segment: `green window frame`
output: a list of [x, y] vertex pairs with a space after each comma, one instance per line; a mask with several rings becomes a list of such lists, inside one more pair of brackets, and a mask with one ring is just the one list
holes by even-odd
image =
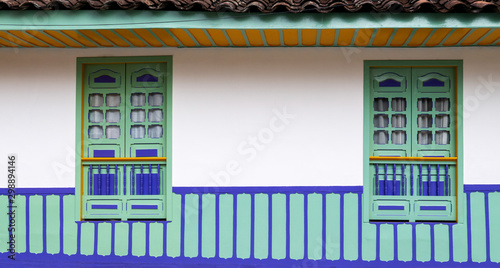
[[462, 113], [463, 69], [461, 60], [440, 60], [406, 61], [395, 60], [391, 61], [364, 61], [364, 117], [363, 218], [364, 222], [375, 221], [443, 221], [463, 223], [464, 212], [463, 175], [463, 147]]
[[77, 58], [76, 115], [76, 150], [75, 191], [76, 220], [171, 220], [172, 214], [172, 56], [148, 56], [146, 57], [105, 57]]

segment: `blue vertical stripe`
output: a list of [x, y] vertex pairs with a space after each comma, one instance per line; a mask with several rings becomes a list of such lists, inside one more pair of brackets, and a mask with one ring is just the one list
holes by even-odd
[[340, 243], [339, 241], [340, 247], [340, 260], [344, 260], [344, 252], [343, 248], [344, 242], [344, 193], [341, 193], [340, 196]]
[[470, 192], [468, 192], [466, 193], [467, 199], [466, 197], [467, 207], [467, 243], [468, 255], [468, 259], [466, 260], [471, 261], [472, 259], [472, 255], [471, 236], [471, 207]]
[[60, 242], [59, 246], [61, 254], [64, 250], [63, 245], [63, 233], [64, 224], [63, 205], [63, 199], [64, 195], [59, 195], [59, 203], [60, 209], [59, 207], [60, 227], [59, 234]]
[[198, 236], [198, 245], [197, 243], [198, 249], [198, 256], [202, 257], [202, 237], [203, 233], [202, 233], [203, 207], [203, 193], [198, 193]]
[[237, 194], [233, 194], [233, 235], [233, 258], [236, 258], [237, 254], [237, 213]]
[[116, 222], [111, 222], [111, 244], [110, 255], [114, 255], [115, 253], [115, 226]]
[[42, 233], [43, 238], [42, 243], [42, 253], [47, 253], [47, 206], [46, 195], [42, 195], [42, 200], [43, 218], [43, 224], [42, 222], [43, 228]]
[[[308, 250], [309, 241], [308, 232], [308, 195], [304, 194], [304, 254], [304, 258], [308, 258], [309, 257]], [[324, 248], [324, 245], [322, 241], [322, 248]], [[287, 244], [287, 248], [289, 248], [289, 244]], [[289, 211], [287, 211], [287, 214], [289, 214]], [[325, 255], [322, 255], [322, 259], [324, 256]], [[324, 233], [321, 235], [324, 236]], [[322, 223], [324, 220], [323, 218]]]
[[273, 220], [272, 213], [272, 194], [268, 194], [268, 219], [269, 223], [268, 228], [268, 259], [272, 259], [272, 224]]
[[[326, 260], [326, 216], [326, 195], [324, 192], [322, 195], [322, 246], [322, 260]], [[307, 202], [305, 206], [307, 209]], [[307, 216], [306, 218], [306, 224], [307, 222]], [[306, 247], [306, 251], [307, 253], [307, 249]], [[306, 229], [307, 231], [307, 226]]]
[[[416, 245], [417, 241], [416, 243], [417, 238], [416, 233], [416, 225], [413, 224], [412, 227], [412, 259], [415, 260], [416, 260], [417, 256]], [[450, 227], [450, 233], [451, 231], [452, 227], [451, 229]], [[451, 246], [453, 245], [451, 244], [450, 244]]]
[[435, 228], [434, 229], [435, 225], [436, 224], [432, 223], [431, 222], [430, 227], [430, 260], [435, 260], [435, 234], [434, 236]]
[[181, 194], [181, 212], [180, 237], [180, 256], [185, 256], [184, 251], [184, 247], [185, 241], [184, 243], [185, 224], [185, 194]]
[[128, 226], [128, 250], [127, 255], [132, 255], [132, 242], [133, 244], [132, 235], [132, 230], [133, 222], [127, 222]]
[[219, 199], [220, 195], [216, 193], [215, 198], [215, 256], [221, 256], [219, 255], [220, 247], [220, 236], [219, 238], [220, 232], [219, 228], [220, 230], [219, 207]]
[[145, 256], [149, 256], [149, 245], [150, 235], [149, 237], [150, 229], [150, 223], [152, 222], [146, 222], [145, 225]]
[[288, 194], [285, 194], [286, 214], [286, 232], [285, 251], [285, 259], [290, 259], [290, 194], [286, 193]]
[[375, 260], [378, 261], [380, 260], [380, 223], [375, 223], [376, 229], [376, 255]]
[[255, 195], [256, 194], [252, 193], [250, 195], [251, 200], [250, 207], [251, 212], [250, 219], [250, 259], [254, 259], [255, 257], [254, 258], [255, 231]]
[[490, 235], [489, 216], [489, 194], [487, 191], [485, 194], [484, 192], [485, 206], [485, 216], [486, 242], [486, 262], [490, 262], [491, 258], [490, 257]]

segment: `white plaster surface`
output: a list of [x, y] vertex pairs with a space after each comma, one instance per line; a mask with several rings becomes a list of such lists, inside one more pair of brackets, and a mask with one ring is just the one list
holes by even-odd
[[[76, 57], [173, 55], [173, 186], [307, 186], [362, 185], [363, 139], [363, 60], [386, 60], [393, 59], [418, 60], [451, 59], [464, 61], [464, 183], [469, 184], [498, 184], [500, 176], [497, 172], [500, 143], [499, 133], [500, 95], [500, 70], [498, 48], [427, 48], [411, 49], [365, 48], [280, 48], [120, 49], [4, 49], [0, 50], [0, 187], [7, 186], [7, 154], [17, 153], [18, 187], [74, 187], [74, 180]], [[279, 117], [285, 109], [289, 119]]]

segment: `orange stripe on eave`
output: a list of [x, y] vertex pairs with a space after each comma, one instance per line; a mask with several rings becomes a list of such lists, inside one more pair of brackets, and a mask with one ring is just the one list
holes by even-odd
[[394, 30], [395, 29], [388, 29], [385, 28], [377, 30], [377, 32], [372, 43], [372, 46], [384, 46], [386, 45]]
[[351, 45], [352, 41], [355, 31], [355, 29], [340, 29], [339, 32], [339, 34], [337, 42], [337, 46], [347, 46]]
[[217, 46], [222, 46], [224, 47], [229, 46], [229, 43], [225, 36], [223, 31], [219, 29], [206, 29], [207, 33], [208, 33], [215, 44]]
[[279, 31], [275, 29], [267, 29], [269, 30], [264, 30], [264, 33], [268, 46], [280, 46], [281, 44]]
[[98, 47], [97, 45], [87, 39], [81, 34], [76, 31], [70, 30], [61, 30], [62, 33], [68, 36], [77, 42], [87, 47]]
[[170, 31], [183, 45], [188, 47], [192, 47], [196, 46], [196, 44], [186, 32], [182, 29], [170, 29]]
[[408, 43], [407, 46], [415, 47], [417, 46], [421, 46], [423, 43], [432, 32], [433, 30], [429, 28], [419, 28], [421, 29], [417, 29], [413, 36]]
[[476, 29], [459, 44], [462, 45], [472, 45], [475, 43], [482, 37], [491, 30], [489, 29], [491, 28], [485, 28], [481, 29]]
[[500, 38], [500, 29], [497, 29], [492, 32], [486, 37], [477, 44], [479, 45], [489, 45], [496, 41]]
[[285, 45], [288, 46], [297, 46], [298, 44], [298, 30], [296, 29], [284, 29], [283, 32], [283, 40]]
[[440, 28], [442, 29], [437, 29], [428, 40], [425, 45], [426, 46], [436, 46], [440, 44], [444, 39], [451, 31], [453, 29], [449, 28]]
[[33, 37], [33, 36], [28, 34], [25, 32], [14, 30], [10, 30], [6, 32], [8, 32], [13, 35], [19, 38], [24, 41], [28, 42], [36, 46], [41, 47], [48, 47], [50, 46], [46, 44]]
[[17, 45], [10, 43], [2, 39], [0, 39], [0, 44], [7, 47], [18, 47]]
[[400, 46], [404, 45], [407, 40], [411, 34], [413, 30], [414, 29], [408, 28], [400, 28], [399, 30], [398, 28], [390, 44], [390, 46], [396, 47], [394, 46]]
[[452, 33], [449, 36], [443, 43], [442, 45], [445, 46], [452, 46], [457, 44], [464, 36], [468, 34], [471, 30], [470, 28], [459, 28], [461, 29], [457, 29]]
[[247, 45], [245, 39], [241, 30], [229, 29], [225, 31], [234, 46], [245, 46]]
[[179, 45], [175, 40], [166, 30], [162, 29], [155, 28], [150, 30], [166, 45], [172, 47], [178, 47]]
[[82, 47], [81, 45], [77, 43], [60, 33], [61, 32], [50, 30], [45, 30], [44, 32], [49, 35], [61, 42], [71, 47], [78, 48]]
[[54, 47], [64, 48], [65, 46], [51, 37], [39, 31], [29, 30], [26, 31], [26, 32], [31, 35]]
[[79, 30], [79, 32], [87, 37], [98, 44], [98, 45], [108, 47], [113, 47], [113, 45], [95, 32], [91, 30]]
[[369, 43], [373, 34], [374, 29], [359, 29], [354, 43], [357, 46], [367, 46]]
[[137, 47], [145, 47], [148, 45], [145, 43], [139, 38], [135, 35], [129, 30], [125, 29], [116, 29], [115, 32], [128, 41], [133, 45]]
[[32, 47], [34, 46], [30, 44], [5, 32], [4, 31], [0, 31], [0, 37], [1, 37], [11, 42], [24, 47]]
[[305, 46], [312, 46], [316, 45], [317, 37], [317, 30], [313, 29], [305, 29], [301, 31], [302, 37], [302, 45]]
[[151, 46], [156, 47], [162, 47], [163, 45], [149, 30], [145, 29], [134, 29], [133, 31], [138, 35], [146, 42]]
[[245, 30], [245, 33], [247, 37], [247, 39], [251, 46], [264, 46], [264, 42], [261, 35], [261, 31], [260, 30], [250, 29], [249, 30]]
[[205, 46], [212, 46], [212, 44], [209, 38], [204, 32], [202, 29], [190, 29], [188, 30], [191, 34], [197, 41], [200, 45]]
[[331, 46], [333, 45], [335, 41], [335, 37], [336, 31], [335, 29], [322, 29], [320, 33], [320, 45], [323, 46]]
[[102, 29], [104, 30], [95, 30], [102, 36], [110, 41], [114, 44], [121, 47], [130, 47], [130, 45], [126, 42], [119, 36], [111, 31], [112, 30], [108, 30]]

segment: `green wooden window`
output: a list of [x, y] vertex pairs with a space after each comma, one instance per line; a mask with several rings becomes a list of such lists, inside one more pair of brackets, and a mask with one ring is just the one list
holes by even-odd
[[461, 132], [457, 116], [461, 91], [461, 78], [458, 77], [461, 72], [461, 63], [456, 61], [443, 63], [428, 61], [406, 63], [397, 61], [378, 62], [368, 61], [365, 65], [365, 169], [364, 175], [365, 209], [365, 220], [439, 221], [457, 221], [458, 209], [457, 202], [461, 187]]
[[132, 58], [79, 58], [79, 106], [77, 111], [80, 121], [77, 130], [80, 140], [81, 157], [79, 163], [80, 171], [77, 175], [77, 184], [80, 195], [80, 219], [167, 219], [169, 212], [168, 208], [171, 197], [171, 141], [171, 60], [169, 56]]

